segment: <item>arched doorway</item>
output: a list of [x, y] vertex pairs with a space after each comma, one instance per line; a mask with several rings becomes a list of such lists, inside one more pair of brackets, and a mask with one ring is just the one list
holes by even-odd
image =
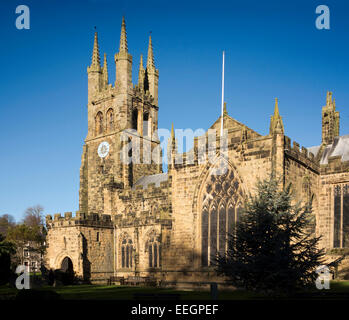
[[63, 272], [72, 273], [73, 271], [73, 264], [70, 258], [69, 257], [65, 257], [62, 262], [61, 265], [61, 269]]

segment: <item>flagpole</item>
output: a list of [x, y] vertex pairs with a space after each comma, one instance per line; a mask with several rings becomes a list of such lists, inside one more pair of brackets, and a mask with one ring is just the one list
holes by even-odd
[[224, 72], [225, 66], [224, 68], [225, 62], [225, 53], [223, 50], [223, 55], [222, 72], [222, 94], [221, 99], [222, 97], [221, 104], [221, 131], [220, 135], [223, 136], [223, 122], [224, 104]]

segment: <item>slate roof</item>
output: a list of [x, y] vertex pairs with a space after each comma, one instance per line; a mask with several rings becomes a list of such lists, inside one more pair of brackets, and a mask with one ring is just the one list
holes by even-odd
[[[335, 137], [334, 142], [331, 144], [326, 146], [321, 156], [320, 163], [321, 164], [328, 164], [328, 158], [334, 156], [340, 156], [342, 162], [347, 161], [349, 160], [349, 135], [345, 135], [343, 136]], [[321, 146], [315, 146], [307, 148], [309, 152], [312, 152], [316, 157], [319, 151], [320, 147]]]
[[155, 184], [156, 187], [160, 187], [160, 183], [168, 180], [168, 174], [166, 173], [162, 173], [158, 174], [151, 175], [145, 176], [143, 176], [135, 182], [135, 183], [132, 188], [132, 189], [136, 189], [136, 186], [142, 185], [144, 187], [142, 188], [147, 188], [148, 184], [152, 183], [156, 183]]

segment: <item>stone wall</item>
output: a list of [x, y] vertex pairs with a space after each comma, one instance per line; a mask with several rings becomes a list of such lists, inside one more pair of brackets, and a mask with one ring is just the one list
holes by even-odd
[[334, 219], [334, 185], [344, 183], [349, 183], [349, 162], [341, 162], [341, 159], [337, 158], [330, 158], [327, 165], [321, 165], [320, 187], [319, 190], [319, 211], [318, 220], [320, 231], [320, 233], [324, 236], [321, 242], [323, 247], [328, 249], [333, 247]]
[[78, 276], [86, 280], [97, 281], [105, 281], [114, 273], [113, 258], [113, 240], [114, 236], [113, 225], [109, 216], [105, 215], [100, 216], [96, 214], [86, 215], [79, 212], [73, 218], [71, 213], [67, 212], [62, 218], [60, 214], [54, 214], [54, 220], [49, 214], [46, 218], [46, 223], [48, 231], [47, 240], [47, 249], [45, 257], [46, 266], [50, 269], [60, 269], [63, 260], [66, 256], [72, 260], [74, 270]]

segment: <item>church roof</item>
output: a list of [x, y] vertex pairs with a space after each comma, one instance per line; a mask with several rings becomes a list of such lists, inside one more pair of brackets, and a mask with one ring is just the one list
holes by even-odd
[[[329, 157], [333, 157], [340, 156], [342, 162], [347, 161], [349, 161], [349, 135], [345, 135], [343, 136], [335, 137], [334, 142], [331, 144], [327, 145], [323, 151], [322, 156], [321, 154], [320, 164], [328, 164], [328, 159]], [[316, 146], [308, 148], [307, 148], [309, 152], [312, 152], [316, 157], [320, 149], [320, 146]]]
[[142, 185], [144, 187], [142, 188], [147, 188], [148, 184], [155, 183], [156, 188], [157, 187], [160, 187], [160, 183], [168, 180], [168, 174], [166, 173], [162, 173], [158, 174], [143, 176], [141, 178], [136, 181], [132, 188], [132, 189], [136, 189], [136, 186]]

